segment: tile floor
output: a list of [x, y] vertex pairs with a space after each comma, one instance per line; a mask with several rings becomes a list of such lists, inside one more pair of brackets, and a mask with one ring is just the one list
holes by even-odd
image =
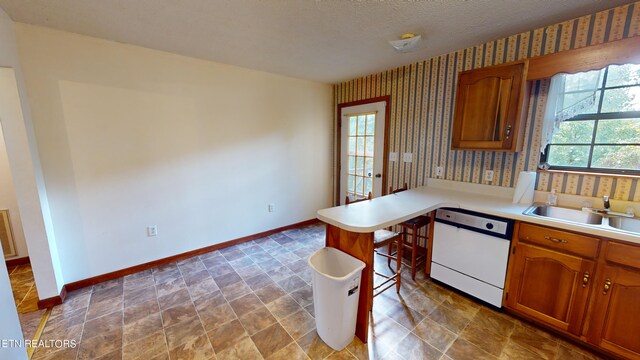
[[30, 264], [20, 265], [8, 268], [9, 275], [15, 301], [15, 303], [19, 313], [27, 313], [38, 309], [37, 305], [38, 295], [35, 285], [33, 273]]
[[[76, 340], [80, 346], [64, 349], [38, 348], [33, 359], [287, 359], [595, 359], [595, 355], [507, 315], [492, 310], [425, 279], [422, 272], [417, 282], [404, 278], [401, 293], [387, 292], [375, 299], [369, 343], [365, 345], [356, 338], [346, 349], [336, 353], [318, 337], [315, 329], [310, 270], [305, 259], [324, 244], [324, 227], [316, 225], [300, 229], [289, 230], [264, 238], [124, 277], [71, 293], [64, 304], [54, 307], [41, 339], [59, 339]], [[378, 266], [382, 271], [385, 264], [381, 262]]]
[[11, 284], [15, 303], [17, 308], [24, 338], [27, 339], [33, 339], [37, 329], [44, 314], [45, 310], [40, 310], [37, 305], [38, 299], [38, 294], [35, 285], [33, 273], [30, 264], [13, 266], [8, 269]]

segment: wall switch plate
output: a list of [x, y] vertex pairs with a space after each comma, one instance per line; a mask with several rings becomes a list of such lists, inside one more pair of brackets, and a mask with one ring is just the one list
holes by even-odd
[[403, 153], [403, 161], [406, 162], [411, 163], [412, 161], [412, 153]]
[[389, 161], [396, 162], [398, 161], [398, 152], [390, 152], [389, 155]]
[[441, 177], [443, 174], [443, 167], [439, 166], [436, 169], [436, 175], [437, 177]]
[[147, 227], [147, 236], [150, 237], [157, 236], [158, 231], [157, 229], [157, 225], [152, 225]]
[[273, 204], [268, 204], [268, 212], [274, 212], [275, 210], [275, 205]]
[[485, 170], [484, 176], [484, 180], [488, 182], [492, 182], [493, 180], [494, 175], [494, 171], [492, 170]]

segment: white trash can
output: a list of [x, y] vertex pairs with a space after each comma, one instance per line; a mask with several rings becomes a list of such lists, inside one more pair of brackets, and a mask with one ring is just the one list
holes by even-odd
[[317, 251], [309, 257], [308, 262], [313, 271], [313, 295], [315, 316], [317, 332], [321, 339], [334, 350], [339, 351], [346, 347], [354, 338], [359, 296], [359, 289], [362, 271], [365, 267], [365, 263], [335, 248], [326, 247]]

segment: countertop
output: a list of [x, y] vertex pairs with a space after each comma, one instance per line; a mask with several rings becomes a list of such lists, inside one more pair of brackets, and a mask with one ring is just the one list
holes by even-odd
[[525, 204], [513, 204], [510, 196], [502, 191], [493, 191], [490, 186], [459, 186], [462, 190], [446, 188], [435, 186], [425, 186], [356, 203], [319, 210], [317, 214], [318, 219], [324, 222], [352, 232], [364, 233], [382, 229], [443, 207], [459, 208], [545, 226], [551, 227], [640, 244], [640, 234], [636, 234], [609, 227], [576, 223], [572, 222], [535, 216], [526, 215], [522, 213], [531, 205]]

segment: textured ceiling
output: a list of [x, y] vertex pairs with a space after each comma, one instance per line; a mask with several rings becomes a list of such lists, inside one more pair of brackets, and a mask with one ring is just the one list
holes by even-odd
[[[459, 0], [370, 1], [318, 0], [38, 0], [0, 0], [0, 6], [16, 21], [142, 46], [233, 65], [328, 83], [334, 83], [425, 59], [459, 49], [631, 2], [627, 0]], [[421, 34], [423, 39], [416, 52], [405, 54], [396, 53], [388, 43], [407, 31]]]

